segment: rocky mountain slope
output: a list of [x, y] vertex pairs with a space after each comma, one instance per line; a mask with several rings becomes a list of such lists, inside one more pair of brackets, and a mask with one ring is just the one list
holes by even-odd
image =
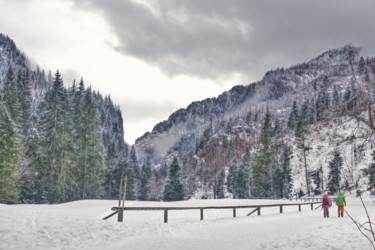
[[[199, 198], [213, 197], [213, 191], [218, 173], [223, 169], [227, 176], [230, 166], [241, 164], [246, 160], [250, 166], [250, 176], [252, 167], [252, 161], [259, 141], [259, 137], [266, 110], [271, 112], [275, 141], [284, 142], [292, 147], [293, 153], [291, 158], [295, 193], [300, 189], [307, 191], [301, 155], [295, 143], [295, 124], [293, 124], [293, 109], [306, 113], [308, 128], [306, 143], [310, 148], [307, 153], [307, 167], [309, 175], [321, 167], [323, 171], [323, 181], [328, 179], [328, 165], [332, 152], [338, 147], [345, 159], [343, 172], [346, 176], [341, 182], [352, 186], [361, 181], [366, 182], [358, 169], [367, 167], [371, 159], [371, 152], [373, 145], [373, 137], [368, 137], [372, 129], [364, 123], [358, 122], [361, 115], [366, 119], [366, 106], [368, 102], [361, 102], [366, 99], [372, 106], [372, 113], [374, 104], [375, 58], [364, 58], [359, 56], [360, 49], [349, 45], [342, 48], [330, 50], [308, 62], [295, 65], [286, 69], [282, 68], [268, 71], [262, 80], [244, 86], [238, 85], [216, 97], [191, 103], [188, 107], [176, 111], [165, 121], [159, 123], [148, 133], [137, 139], [134, 145], [140, 164], [149, 163], [153, 168], [156, 175], [163, 180], [166, 166], [170, 164], [173, 157], [177, 157], [183, 168], [186, 191], [189, 197], [195, 196]], [[153, 197], [160, 197], [164, 181], [154, 182]], [[248, 191], [251, 193], [251, 183]]]

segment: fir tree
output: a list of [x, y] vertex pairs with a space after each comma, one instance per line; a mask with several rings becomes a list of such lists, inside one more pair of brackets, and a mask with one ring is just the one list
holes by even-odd
[[17, 167], [18, 150], [18, 145], [15, 132], [13, 128], [14, 125], [7, 112], [3, 104], [0, 102], [0, 163], [0, 202], [16, 202], [18, 198], [18, 191], [17, 182], [19, 175]]
[[336, 149], [333, 154], [333, 158], [329, 163], [329, 172], [328, 176], [329, 180], [327, 185], [329, 190], [332, 194], [337, 192], [340, 191], [341, 171], [342, 166], [343, 164], [343, 160], [339, 151], [339, 150]]
[[372, 156], [372, 158], [373, 162], [371, 163], [366, 171], [366, 175], [368, 176], [368, 189], [366, 190], [370, 191], [370, 194], [374, 196], [375, 194], [375, 151], [373, 151]]
[[271, 172], [272, 166], [274, 162], [274, 154], [272, 150], [271, 125], [271, 116], [268, 110], [267, 110], [263, 124], [259, 142], [258, 149], [254, 158], [253, 173], [252, 179], [253, 187], [253, 191], [252, 195], [257, 198], [265, 198], [271, 196], [271, 189], [272, 185]]
[[218, 181], [216, 187], [215, 194], [216, 192], [215, 196], [219, 199], [221, 199], [225, 198], [225, 191], [224, 187], [225, 183], [225, 170], [223, 169], [219, 172]]
[[296, 101], [293, 102], [292, 110], [289, 116], [288, 121], [288, 127], [292, 129], [294, 129], [296, 125], [296, 120], [298, 116], [298, 109]]
[[4, 103], [4, 105], [8, 113], [8, 118], [12, 120], [13, 122], [15, 127], [19, 125], [19, 111], [20, 105], [18, 101], [17, 92], [17, 86], [15, 76], [12, 67], [10, 67], [7, 72], [4, 82], [3, 89], [3, 94], [2, 99]]
[[54, 203], [59, 202], [64, 202], [72, 199], [72, 191], [76, 190], [77, 183], [74, 169], [70, 169], [74, 166], [73, 162], [73, 151], [71, 142], [73, 141], [71, 132], [72, 128], [71, 117], [67, 116], [69, 108], [68, 103], [67, 93], [63, 86], [63, 82], [60, 74], [57, 70], [51, 90], [47, 92], [46, 96], [40, 107], [39, 131], [41, 135], [40, 142], [40, 148], [38, 158], [38, 165], [34, 166], [37, 173], [39, 193], [40, 199]]
[[149, 193], [150, 189], [149, 184], [152, 173], [150, 166], [148, 163], [147, 163], [142, 166], [142, 167], [140, 175], [139, 188], [139, 200], [148, 200], [149, 198]]
[[236, 187], [237, 187], [235, 195], [236, 198], [242, 199], [249, 198], [249, 171], [248, 166], [247, 166], [244, 164], [240, 166], [237, 173], [237, 180], [236, 178], [237, 183]]
[[227, 179], [227, 187], [228, 191], [234, 195], [235, 194], [235, 190], [237, 190], [237, 180], [236, 182], [237, 176], [237, 169], [235, 165], [231, 165], [229, 168]]
[[83, 97], [82, 118], [81, 116], [83, 126], [80, 128], [84, 129], [78, 133], [78, 141], [80, 145], [80, 149], [78, 152], [80, 156], [79, 163], [79, 170], [78, 168], [80, 179], [79, 183], [80, 189], [80, 198], [85, 199], [89, 198], [93, 199], [102, 197], [104, 192], [103, 188], [104, 180], [104, 170], [105, 168], [104, 163], [103, 148], [101, 140], [99, 117], [98, 111], [93, 100], [91, 88], [88, 88], [85, 92]]
[[166, 201], [175, 201], [184, 200], [184, 190], [183, 185], [181, 182], [181, 169], [178, 163], [177, 158], [174, 158], [170, 166], [169, 171], [168, 181], [164, 187], [163, 200]]
[[299, 115], [297, 123], [295, 133], [296, 143], [298, 148], [302, 151], [303, 155], [303, 162], [304, 166], [305, 174], [306, 187], [308, 196], [310, 196], [310, 181], [307, 166], [306, 152], [311, 148], [306, 145], [306, 135], [308, 131], [307, 130], [305, 122], [305, 118], [301, 115]]
[[290, 159], [292, 153], [290, 148], [286, 145], [282, 143], [282, 150], [281, 154], [280, 163], [278, 167], [274, 170], [273, 174], [273, 178], [274, 190], [276, 197], [281, 198], [289, 198], [291, 194], [293, 186]]

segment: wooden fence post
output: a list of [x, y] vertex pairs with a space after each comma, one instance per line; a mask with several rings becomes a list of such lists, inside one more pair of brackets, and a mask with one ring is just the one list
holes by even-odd
[[203, 212], [203, 208], [200, 208], [200, 220], [203, 220], [204, 216]]
[[284, 206], [280, 205], [280, 213], [283, 213], [283, 207]]
[[[120, 209], [121, 203], [121, 201], [123, 189], [123, 180], [121, 177], [120, 181], [119, 192], [119, 197], [118, 206]], [[123, 212], [125, 211], [121, 210], [118, 210], [118, 222], [122, 222], [123, 220]]]
[[164, 209], [164, 223], [167, 223], [168, 221], [168, 209]]
[[[123, 178], [123, 182], [121, 179], [120, 184], [119, 201], [119, 206], [120, 208], [121, 198], [121, 193], [122, 195], [122, 204], [121, 208], [118, 213], [118, 222], [123, 222], [124, 205], [125, 201], [126, 193], [126, 184], [127, 176], [124, 176]], [[123, 187], [122, 185], [123, 183]]]
[[297, 205], [299, 206], [299, 210], [301, 213], [301, 204]]
[[236, 217], [236, 209], [237, 208], [233, 207], [233, 217]]
[[261, 207], [258, 208], [258, 213], [257, 213], [259, 217], [261, 214]]

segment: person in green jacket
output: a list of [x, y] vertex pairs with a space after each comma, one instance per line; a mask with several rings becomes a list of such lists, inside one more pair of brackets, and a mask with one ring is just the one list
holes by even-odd
[[343, 217], [344, 210], [344, 206], [346, 206], [346, 201], [344, 196], [343, 193], [340, 192], [338, 197], [336, 199], [336, 204], [338, 208], [338, 217]]

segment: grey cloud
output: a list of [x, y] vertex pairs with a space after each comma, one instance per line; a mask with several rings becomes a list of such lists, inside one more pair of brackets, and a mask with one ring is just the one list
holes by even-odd
[[343, 46], [349, 43], [363, 47], [365, 51], [374, 52], [375, 34], [371, 27], [375, 20], [373, 13], [375, 2], [371, 0], [360, 0], [356, 1], [346, 0], [317, 1], [303, 0], [269, 0], [259, 1], [237, 0], [232, 1], [222, 0], [192, 0], [186, 1], [164, 0], [149, 1], [152, 8], [134, 1], [126, 0], [75, 0], [78, 7], [102, 12], [116, 33], [120, 41], [118, 49], [122, 53], [139, 58], [144, 61], [157, 66], [164, 72], [172, 76], [183, 74], [203, 78], [218, 79], [228, 77], [234, 74], [241, 74], [247, 81], [253, 77], [260, 78], [266, 70], [281, 66], [287, 66], [308, 60], [329, 49]]

